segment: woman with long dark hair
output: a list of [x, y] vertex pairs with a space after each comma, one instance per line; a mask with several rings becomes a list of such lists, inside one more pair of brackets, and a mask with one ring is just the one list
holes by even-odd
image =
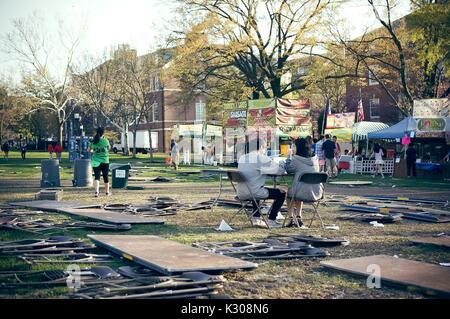
[[288, 206], [292, 213], [294, 220], [292, 220], [289, 226], [303, 227], [302, 216], [303, 201], [314, 201], [322, 197], [323, 191], [320, 185], [307, 184], [299, 181], [301, 176], [306, 173], [316, 173], [320, 171], [319, 162], [317, 157], [312, 155], [310, 143], [306, 138], [298, 138], [295, 142], [295, 155], [289, 157], [286, 162], [286, 171], [290, 174], [294, 174], [294, 176], [291, 187], [289, 187], [287, 196]]
[[104, 182], [105, 188], [105, 193], [108, 197], [110, 195], [108, 175], [109, 169], [109, 153], [110, 145], [108, 140], [103, 137], [104, 133], [104, 129], [100, 127], [96, 129], [96, 134], [93, 139], [89, 146], [89, 151], [93, 153], [91, 164], [93, 168], [95, 176], [94, 186], [95, 190], [95, 197], [99, 196], [100, 173], [102, 174]]

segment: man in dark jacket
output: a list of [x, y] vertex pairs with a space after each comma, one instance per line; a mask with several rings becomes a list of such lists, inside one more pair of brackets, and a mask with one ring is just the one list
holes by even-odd
[[2, 149], [4, 153], [4, 157], [7, 161], [8, 159], [10, 147], [8, 142], [6, 142], [2, 145]]
[[414, 177], [416, 177], [416, 164], [417, 152], [412, 145], [413, 144], [409, 144], [407, 149], [406, 152], [407, 172], [408, 178], [412, 177], [411, 176], [411, 172]]
[[335, 142], [330, 139], [330, 135], [326, 133], [325, 137], [325, 141], [322, 145], [322, 151], [323, 149], [326, 165], [326, 170], [329, 176], [331, 177], [335, 176], [334, 173], [335, 170], [337, 175], [337, 171], [335, 155], [336, 146]]

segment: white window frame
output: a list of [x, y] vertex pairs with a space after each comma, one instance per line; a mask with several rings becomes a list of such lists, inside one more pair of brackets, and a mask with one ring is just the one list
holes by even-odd
[[[374, 96], [375, 97], [373, 97], [369, 99], [369, 103], [370, 119], [373, 120], [379, 120], [380, 118], [380, 99]], [[372, 113], [372, 109], [373, 105], [376, 105], [378, 109], [378, 115], [373, 115]]]
[[206, 103], [203, 102], [203, 100], [199, 100], [199, 101], [195, 103], [195, 121], [198, 122], [204, 122], [206, 119]]
[[154, 102], [152, 105], [152, 122], [156, 122], [158, 121], [157, 116], [158, 116], [159, 106], [157, 102]]
[[369, 86], [378, 85], [379, 85], [379, 83], [376, 79], [372, 72], [369, 69], [368, 74], [368, 82]]
[[157, 75], [152, 75], [149, 80], [150, 82], [150, 91], [158, 91], [160, 89], [159, 76]]

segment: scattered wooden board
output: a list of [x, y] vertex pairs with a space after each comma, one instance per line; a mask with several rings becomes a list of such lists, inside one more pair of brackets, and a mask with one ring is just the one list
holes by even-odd
[[444, 205], [448, 204], [448, 201], [431, 199], [421, 198], [413, 198], [406, 196], [391, 196], [371, 195], [359, 195], [362, 197], [381, 200], [401, 201], [404, 202], [412, 202], [428, 204], [437, 204]]
[[418, 237], [411, 240], [413, 243], [422, 244], [430, 244], [442, 247], [450, 248], [450, 236], [446, 236], [430, 237]]
[[146, 235], [87, 235], [96, 245], [120, 255], [126, 259], [131, 260], [144, 266], [169, 275], [171, 274], [192, 271], [217, 272], [240, 269], [248, 269], [257, 267], [257, 264], [226, 256], [210, 253], [201, 249], [185, 245], [156, 236]]
[[406, 212], [408, 213], [403, 213], [402, 216], [404, 219], [408, 219], [426, 222], [437, 223], [449, 223], [450, 221], [450, 216], [446, 215], [441, 215], [428, 212]]
[[437, 265], [383, 255], [370, 256], [346, 259], [323, 261], [321, 263], [324, 267], [346, 272], [357, 275], [367, 277], [372, 274], [372, 271], [368, 271], [370, 265], [378, 265], [380, 268], [381, 284], [388, 283], [404, 286], [421, 288], [430, 293], [439, 294], [450, 296], [450, 268], [444, 267]]
[[331, 181], [327, 183], [329, 184], [336, 185], [358, 185], [356, 186], [370, 185], [374, 183], [370, 181]]
[[10, 205], [36, 209], [48, 211], [57, 211], [61, 208], [76, 208], [95, 207], [99, 207], [99, 204], [81, 204], [78, 202], [66, 201], [44, 200], [34, 200], [30, 201], [14, 202], [9, 203]]
[[57, 210], [59, 212], [68, 214], [100, 221], [115, 224], [164, 224], [164, 220], [133, 215], [125, 213], [121, 213], [109, 210], [102, 209], [98, 208], [86, 208], [82, 209], [78, 208], [62, 208]]

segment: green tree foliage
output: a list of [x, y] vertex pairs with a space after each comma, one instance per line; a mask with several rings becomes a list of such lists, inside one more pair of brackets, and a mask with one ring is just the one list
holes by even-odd
[[[426, 98], [438, 97], [438, 88], [443, 76], [450, 78], [450, 6], [449, 1], [431, 1], [413, 1], [413, 5], [416, 10], [405, 18], [406, 26], [417, 53], [418, 62], [420, 62], [424, 85], [421, 92], [421, 97]], [[447, 92], [441, 93], [443, 97], [450, 93], [447, 89]]]
[[282, 77], [292, 71], [289, 61], [299, 58], [316, 43], [317, 32], [325, 11], [336, 1], [328, 0], [277, 0], [273, 1], [253, 0], [178, 0], [195, 19], [188, 30], [178, 43], [179, 62], [185, 65], [179, 68], [175, 63], [174, 68], [180, 70], [178, 78], [185, 82], [184, 86], [202, 90], [209, 94], [216, 89], [220, 96], [220, 89], [226, 88], [226, 92], [222, 92], [222, 98], [232, 99], [247, 95], [248, 98], [271, 97], [283, 97], [299, 89], [288, 82], [283, 83]]

